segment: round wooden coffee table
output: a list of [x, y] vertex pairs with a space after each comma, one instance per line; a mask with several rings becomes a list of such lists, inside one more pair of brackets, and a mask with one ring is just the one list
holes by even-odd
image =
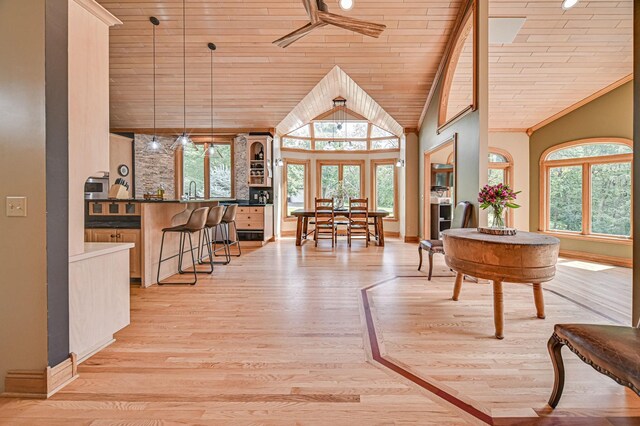
[[443, 232], [443, 240], [446, 264], [452, 269], [457, 272], [453, 294], [453, 300], [458, 300], [460, 293], [464, 275], [491, 280], [493, 285], [495, 336], [499, 339], [503, 339], [503, 282], [522, 283], [532, 283], [535, 304], [538, 318], [545, 318], [543, 292], [540, 284], [554, 279], [559, 250], [560, 240], [554, 237], [528, 232], [519, 232], [513, 236], [500, 236], [481, 233], [474, 228], [447, 230]]

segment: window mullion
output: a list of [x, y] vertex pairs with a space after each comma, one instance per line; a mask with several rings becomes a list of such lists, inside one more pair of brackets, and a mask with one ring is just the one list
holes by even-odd
[[[208, 154], [203, 157], [204, 177], [204, 188], [203, 195], [205, 199], [211, 198], [210, 195], [210, 158]], [[207, 152], [210, 146], [215, 144], [210, 144], [206, 143], [204, 146], [204, 152]]]
[[583, 209], [582, 214], [582, 235], [589, 235], [591, 231], [591, 164], [590, 163], [584, 163], [582, 166], [582, 205]]
[[544, 221], [544, 230], [546, 231], [550, 230], [550, 206], [551, 202], [550, 197], [550, 181], [551, 167], [547, 166], [545, 169], [545, 181], [544, 183], [545, 191], [544, 216], [545, 214]]

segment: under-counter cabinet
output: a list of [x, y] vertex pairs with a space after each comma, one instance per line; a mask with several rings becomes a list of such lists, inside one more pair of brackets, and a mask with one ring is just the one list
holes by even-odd
[[236, 215], [236, 223], [239, 234], [243, 234], [247, 237], [252, 236], [252, 238], [240, 238], [243, 240], [267, 242], [273, 238], [273, 205], [266, 205], [262, 206], [239, 206]]
[[85, 242], [102, 242], [133, 243], [135, 247], [129, 250], [130, 264], [130, 278], [141, 278], [141, 273], [142, 269], [141, 262], [141, 233], [140, 229], [106, 228], [94, 228], [85, 230]]

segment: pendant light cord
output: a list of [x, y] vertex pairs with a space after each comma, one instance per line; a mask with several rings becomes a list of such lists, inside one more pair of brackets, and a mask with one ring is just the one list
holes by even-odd
[[183, 131], [186, 135], [186, 0], [183, 0]]
[[213, 74], [213, 49], [210, 49], [210, 65], [211, 69], [210, 78], [210, 82], [211, 97], [210, 99], [211, 125], [212, 145], [213, 143], [213, 133], [214, 119], [213, 115], [214, 99], [214, 88], [213, 83], [214, 85]]
[[153, 58], [153, 118], [154, 138], [155, 140], [156, 136], [156, 40], [155, 29], [156, 25], [152, 23], [153, 27], [152, 28], [152, 36], [153, 40], [152, 44]]

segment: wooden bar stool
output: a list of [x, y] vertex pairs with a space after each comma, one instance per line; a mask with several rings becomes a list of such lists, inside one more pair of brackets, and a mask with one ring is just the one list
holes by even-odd
[[[196, 285], [197, 279], [196, 260], [194, 254], [194, 249], [191, 234], [202, 232], [205, 228], [209, 207], [202, 207], [192, 211], [186, 224], [161, 229], [163, 233], [161, 243], [157, 275], [157, 282], [159, 285], [168, 284], [185, 284]], [[160, 277], [160, 271], [162, 262], [178, 257], [178, 273], [183, 274], [184, 272], [182, 268], [184, 253], [184, 247], [188, 237], [193, 268], [193, 274], [194, 278], [193, 282], [161, 282]], [[165, 237], [167, 233], [180, 233], [179, 253], [166, 258], [162, 258]], [[213, 255], [210, 251], [211, 260]]]

